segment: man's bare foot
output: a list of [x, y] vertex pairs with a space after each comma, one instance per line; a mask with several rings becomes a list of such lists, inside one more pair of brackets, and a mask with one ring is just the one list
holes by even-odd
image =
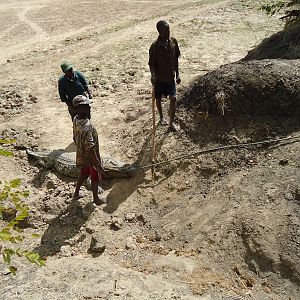
[[176, 132], [180, 130], [180, 129], [179, 125], [177, 125], [173, 123], [169, 125], [168, 130], [171, 132]]
[[160, 121], [160, 125], [163, 126], [167, 125], [169, 123], [163, 118], [161, 118]]
[[84, 197], [84, 193], [82, 192], [78, 192], [80, 193], [74, 193], [72, 197], [72, 200], [77, 200]]
[[93, 200], [96, 205], [98, 206], [106, 203], [106, 199], [102, 197], [96, 197], [98, 198], [94, 198], [94, 200]]

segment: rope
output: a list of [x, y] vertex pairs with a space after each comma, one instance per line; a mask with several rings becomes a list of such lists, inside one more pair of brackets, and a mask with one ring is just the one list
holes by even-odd
[[245, 147], [261, 145], [266, 144], [279, 142], [287, 140], [297, 139], [299, 138], [300, 140], [300, 135], [296, 135], [296, 136], [277, 139], [265, 140], [258, 142], [247, 143], [239, 144], [229, 145], [218, 147], [202, 150], [200, 150], [183, 155], [175, 157], [171, 159], [143, 166], [140, 167], [140, 169], [144, 169], [168, 163], [174, 161], [190, 157], [196, 155], [209, 153], [218, 151], [222, 150], [226, 150], [236, 148], [241, 148]]

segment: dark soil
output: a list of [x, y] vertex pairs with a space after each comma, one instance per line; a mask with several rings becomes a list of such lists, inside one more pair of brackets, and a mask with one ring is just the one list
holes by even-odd
[[298, 115], [300, 112], [300, 77], [298, 73], [300, 62], [299, 60], [261, 60], [259, 61], [241, 62], [225, 65], [216, 70], [205, 75], [197, 77], [187, 89], [182, 94], [180, 98], [180, 105], [188, 109], [194, 109], [211, 114], [228, 115], [287, 115]]
[[243, 60], [247, 61], [251, 60], [272, 59], [278, 58], [285, 59], [300, 59], [300, 24], [290, 27], [288, 27], [281, 31], [264, 40], [259, 46], [249, 52]]

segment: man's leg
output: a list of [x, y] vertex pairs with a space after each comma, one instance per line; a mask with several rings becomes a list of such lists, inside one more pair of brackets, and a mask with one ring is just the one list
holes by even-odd
[[99, 180], [91, 180], [91, 187], [93, 195], [93, 199], [96, 204], [98, 203], [96, 203], [99, 199], [98, 194], [98, 190]]
[[80, 188], [83, 184], [85, 180], [88, 177], [84, 175], [80, 172], [80, 174], [77, 180], [77, 181], [74, 194], [73, 195], [73, 199], [76, 200], [82, 197], [82, 195], [80, 195]]
[[161, 120], [162, 118], [163, 120], [163, 115], [161, 102], [161, 98], [156, 98], [156, 106]]
[[158, 112], [159, 112], [160, 122], [161, 125], [167, 125], [167, 121], [163, 118], [163, 115], [161, 101], [161, 97], [160, 99], [156, 99], [156, 104]]
[[99, 180], [99, 176], [97, 170], [95, 170], [92, 166], [91, 168], [90, 174], [91, 176], [91, 187], [93, 195], [93, 200], [96, 205], [100, 205], [105, 203], [105, 201], [104, 200], [99, 198], [98, 192]]
[[162, 101], [162, 97], [164, 93], [164, 89], [165, 87], [163, 83], [159, 82], [158, 81], [155, 85], [155, 94], [156, 106], [159, 114], [160, 120], [160, 124], [163, 125], [167, 125], [167, 122], [164, 120], [163, 115], [161, 101]]
[[176, 111], [176, 97], [174, 96], [170, 96], [170, 115], [169, 128], [173, 129], [171, 130], [176, 130], [176, 128], [174, 124], [174, 120]]

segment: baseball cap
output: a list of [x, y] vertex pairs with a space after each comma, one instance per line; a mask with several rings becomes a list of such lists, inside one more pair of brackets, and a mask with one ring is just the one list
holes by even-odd
[[66, 61], [62, 63], [61, 66], [62, 71], [65, 73], [71, 69], [72, 67], [73, 69], [73, 65], [69, 62]]
[[92, 102], [90, 99], [83, 95], [78, 95], [74, 97], [73, 101], [73, 105], [74, 107], [78, 107], [80, 105], [89, 105], [89, 107]]

